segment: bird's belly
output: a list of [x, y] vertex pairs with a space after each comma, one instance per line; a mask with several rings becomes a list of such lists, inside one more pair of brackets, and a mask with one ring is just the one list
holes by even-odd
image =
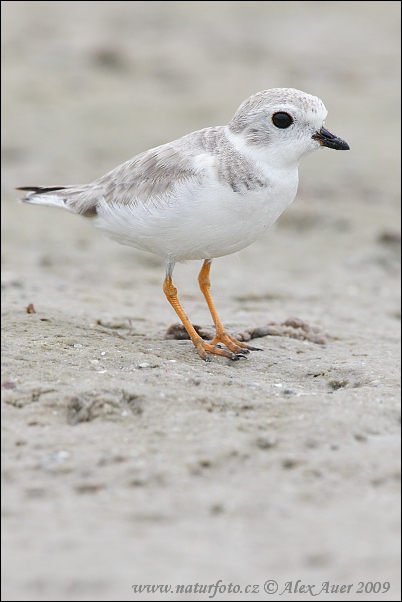
[[289, 203], [293, 201], [296, 191], [294, 187], [278, 191], [274, 194], [272, 190], [263, 190], [249, 191], [243, 195], [223, 188], [216, 190], [205, 191], [204, 194], [164, 200], [159, 203], [120, 205], [114, 205], [103, 209], [94, 221], [95, 225], [116, 241], [155, 254], [172, 261], [181, 261], [213, 258], [233, 253], [246, 247], [256, 240], [264, 230], [273, 224]]

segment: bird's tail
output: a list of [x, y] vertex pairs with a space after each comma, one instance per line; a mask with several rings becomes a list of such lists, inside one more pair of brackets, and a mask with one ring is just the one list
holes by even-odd
[[80, 215], [84, 217], [94, 217], [97, 213], [97, 197], [87, 193], [88, 186], [67, 186], [41, 187], [25, 186], [16, 189], [26, 192], [25, 196], [19, 200], [26, 203], [62, 208], [72, 213]]
[[34, 205], [46, 205], [49, 207], [59, 207], [62, 209], [69, 209], [66, 206], [66, 196], [62, 193], [68, 190], [69, 186], [23, 186], [16, 189], [26, 191], [26, 195], [20, 199], [24, 203], [31, 203]]
[[40, 187], [28, 186], [16, 188], [27, 193], [20, 201], [23, 202], [34, 204], [57, 207], [66, 209], [65, 197], [64, 193], [60, 194], [60, 191], [66, 191], [70, 187]]

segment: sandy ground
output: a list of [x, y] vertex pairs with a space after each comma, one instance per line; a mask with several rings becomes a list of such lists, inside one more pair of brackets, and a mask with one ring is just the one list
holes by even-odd
[[[400, 323], [399, 286], [399, 2], [5, 2], [3, 8], [3, 275], [2, 336], [3, 496], [3, 600], [303, 600], [312, 596], [294, 585], [313, 585], [318, 600], [397, 600], [400, 595], [399, 550], [399, 341]], [[83, 220], [60, 211], [17, 204], [16, 185], [87, 183], [139, 152], [202, 127], [227, 123], [242, 100], [258, 90], [282, 86], [296, 87], [321, 97], [329, 110], [326, 126], [349, 142], [352, 151], [343, 154], [325, 149], [303, 161], [298, 197], [267, 236], [239, 254], [214, 261], [212, 272], [213, 295], [224, 324], [235, 333], [276, 323], [275, 334], [253, 341], [265, 349], [238, 363], [215, 357], [210, 364], [202, 362], [189, 341], [166, 340], [165, 333], [177, 321], [161, 290], [165, 267], [158, 259], [106, 240]], [[209, 328], [211, 321], [196, 284], [200, 263], [190, 262], [175, 269], [175, 283], [193, 323]], [[171, 591], [141, 592], [133, 585], [171, 586]], [[282, 324], [296, 317], [305, 329]], [[220, 590], [200, 590], [219, 581]], [[334, 586], [349, 585], [349, 590], [330, 590]]]

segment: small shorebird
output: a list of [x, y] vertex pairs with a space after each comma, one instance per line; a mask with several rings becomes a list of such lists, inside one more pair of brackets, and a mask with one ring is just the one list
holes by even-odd
[[[295, 89], [279, 88], [258, 92], [243, 102], [228, 125], [206, 128], [139, 154], [90, 184], [67, 186], [21, 187], [27, 193], [22, 202], [62, 208], [85, 218], [117, 242], [156, 254], [166, 260], [166, 273], [163, 289], [168, 300], [177, 314], [201, 357], [208, 362], [210, 353], [236, 360], [255, 348], [235, 339], [225, 331], [212, 301], [209, 276], [212, 259], [233, 253], [248, 246], [273, 224], [295, 197], [298, 185], [298, 165], [302, 157], [321, 147], [343, 150], [350, 149], [345, 141], [329, 132], [324, 126], [327, 110], [320, 99]], [[215, 325], [216, 335], [210, 342], [204, 341], [196, 331], [180, 304], [172, 278], [174, 263], [188, 260], [204, 260], [198, 280]]]

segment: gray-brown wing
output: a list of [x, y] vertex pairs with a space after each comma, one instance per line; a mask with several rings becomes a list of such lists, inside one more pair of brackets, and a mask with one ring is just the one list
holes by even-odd
[[142, 204], [163, 202], [173, 190], [177, 190], [180, 186], [193, 183], [201, 184], [205, 175], [205, 170], [199, 165], [203, 163], [196, 160], [197, 156], [208, 153], [199, 143], [196, 136], [184, 143], [183, 139], [152, 149], [133, 158], [103, 176], [89, 185], [76, 190], [76, 195], [71, 188], [65, 203], [77, 213], [88, 216], [96, 214], [96, 207], [100, 199], [107, 203], [114, 204]]
[[97, 207], [100, 201], [112, 204], [134, 204], [160, 203], [168, 199], [171, 192], [178, 189], [182, 186], [197, 183], [201, 184], [205, 174], [205, 170], [202, 166], [204, 162], [199, 160], [200, 155], [211, 157], [210, 152], [204, 147], [202, 131], [191, 134], [173, 142], [155, 148], [140, 154], [129, 160], [90, 184], [81, 186], [49, 187], [24, 187], [19, 189], [27, 192], [26, 196], [22, 200], [29, 203], [61, 207], [71, 212], [87, 217], [94, 217], [97, 213]]
[[193, 185], [202, 185], [206, 177], [213, 175], [221, 184], [229, 187], [235, 192], [243, 195], [248, 191], [269, 185], [262, 173], [243, 156], [236, 151], [226, 137], [222, 126], [197, 131], [175, 141], [152, 149], [134, 157], [90, 184], [83, 186], [40, 188], [27, 188], [30, 192], [23, 201], [58, 206], [87, 217], [96, 216], [99, 202], [118, 205], [157, 204], [168, 202], [171, 195], [182, 187], [189, 187]]

